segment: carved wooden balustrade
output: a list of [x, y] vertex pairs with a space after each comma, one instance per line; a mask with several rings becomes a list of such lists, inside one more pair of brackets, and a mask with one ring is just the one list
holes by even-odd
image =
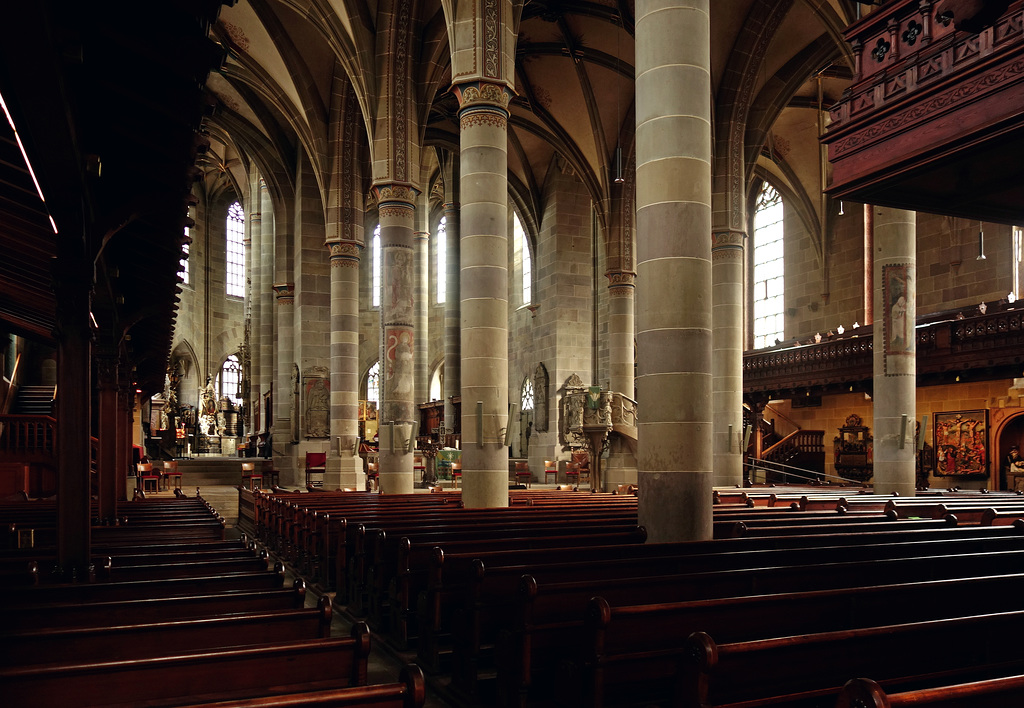
[[[966, 17], [956, 17], [951, 3], [928, 0], [893, 0], [849, 26], [843, 34], [851, 46], [855, 62], [853, 83], [830, 109], [831, 123], [824, 138], [832, 168], [830, 195], [841, 199], [1016, 224], [1024, 211], [1020, 198], [1024, 187], [1018, 168], [1020, 149], [1024, 142], [1024, 40], [1024, 1], [1014, 0], [990, 26], [958, 31]], [[965, 12], [967, 3], [957, 3], [956, 12]]]
[[[993, 303], [986, 314], [977, 313], [960, 318], [956, 313], [948, 319], [920, 318], [917, 327], [917, 369], [919, 385], [953, 383], [958, 375], [963, 380], [989, 380], [1020, 377], [1024, 366], [1024, 309]], [[842, 391], [854, 386], [856, 390], [870, 390], [872, 377], [872, 337], [869, 325], [856, 330], [858, 335], [827, 339], [819, 343], [748, 352], [744, 356], [744, 393], [749, 396], [786, 398]]]
[[0, 460], [34, 463], [49, 463], [54, 460], [56, 439], [56, 420], [50, 416], [40, 415], [1, 415], [0, 420]]

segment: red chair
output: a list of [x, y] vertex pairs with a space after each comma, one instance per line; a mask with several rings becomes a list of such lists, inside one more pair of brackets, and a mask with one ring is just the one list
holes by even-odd
[[452, 488], [456, 487], [456, 480], [461, 481], [462, 471], [462, 466], [461, 461], [452, 462], [451, 468]]
[[514, 474], [515, 480], [517, 484], [524, 478], [528, 489], [532, 480], [532, 475], [530, 471], [528, 462], [515, 462]]
[[[322, 452], [307, 452], [305, 458], [305, 467], [306, 487], [323, 487], [324, 482], [323, 477], [326, 472], [326, 453]], [[315, 477], [319, 474], [319, 478]]]

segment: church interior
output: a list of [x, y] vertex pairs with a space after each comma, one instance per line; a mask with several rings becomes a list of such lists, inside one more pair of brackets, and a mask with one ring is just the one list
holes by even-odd
[[901, 706], [1009, 706], [1024, 698], [1024, 656], [1012, 624], [1024, 620], [1018, 555], [1024, 547], [1024, 0], [381, 0], [169, 0], [147, 3], [40, 0], [0, 10], [0, 522], [0, 695], [20, 706]]

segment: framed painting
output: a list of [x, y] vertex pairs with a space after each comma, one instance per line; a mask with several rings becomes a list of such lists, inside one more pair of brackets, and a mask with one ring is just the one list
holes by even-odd
[[967, 411], [945, 412], [935, 413], [934, 434], [935, 439], [934, 450], [935, 457], [934, 472], [935, 476], [980, 476], [988, 474], [988, 435], [987, 410], [969, 410]]

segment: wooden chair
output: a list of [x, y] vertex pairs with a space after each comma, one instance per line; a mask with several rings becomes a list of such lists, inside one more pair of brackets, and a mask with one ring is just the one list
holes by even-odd
[[[322, 452], [307, 452], [305, 458], [305, 475], [307, 487], [323, 487], [324, 482], [323, 477], [326, 472], [326, 453]], [[315, 477], [319, 474], [319, 478]]]
[[572, 452], [572, 459], [578, 466], [578, 470], [577, 483], [582, 482], [585, 477], [589, 483], [590, 475], [590, 462], [589, 453], [585, 451]]
[[170, 460], [163, 463], [162, 475], [165, 488], [182, 489], [182, 474], [178, 468], [178, 462], [175, 460]]
[[521, 479], [525, 479], [527, 488], [529, 488], [532, 479], [532, 475], [530, 471], [528, 462], [515, 462], [514, 475], [517, 485]]
[[574, 486], [578, 486], [580, 473], [579, 463], [572, 461], [566, 462], [565, 474], [568, 482], [572, 482]]
[[556, 483], [557, 483], [557, 476], [558, 472], [557, 467], [557, 461], [553, 460], [544, 460], [544, 480], [547, 484], [549, 475], [553, 475]]
[[451, 469], [452, 487], [455, 488], [457, 480], [461, 481], [462, 471], [462, 467], [461, 460], [452, 462]]
[[160, 475], [153, 470], [153, 464], [150, 462], [140, 462], [137, 466], [137, 472], [140, 488], [144, 494], [146, 491], [159, 492]]
[[256, 471], [254, 462], [243, 462], [241, 465], [241, 470], [243, 485], [246, 488], [255, 491], [263, 486], [262, 470]]

